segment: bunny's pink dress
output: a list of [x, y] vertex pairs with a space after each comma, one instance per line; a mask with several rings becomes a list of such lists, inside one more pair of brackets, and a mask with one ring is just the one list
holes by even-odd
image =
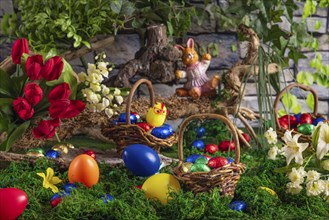
[[206, 74], [206, 70], [207, 70], [210, 64], [210, 61], [208, 60], [202, 60], [201, 62], [197, 62], [196, 64], [189, 66], [186, 69], [186, 73], [187, 81], [184, 85], [185, 90], [189, 90], [195, 87], [197, 87], [201, 89], [201, 92], [207, 92], [211, 90], [211, 89], [208, 82], [210, 80]]

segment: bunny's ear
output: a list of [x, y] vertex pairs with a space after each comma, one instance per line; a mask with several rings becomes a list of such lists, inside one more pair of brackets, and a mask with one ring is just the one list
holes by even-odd
[[191, 38], [189, 38], [187, 42], [187, 47], [190, 48], [194, 48], [194, 40]]
[[186, 50], [185, 49], [183, 46], [179, 45], [175, 45], [174, 47], [182, 51]]

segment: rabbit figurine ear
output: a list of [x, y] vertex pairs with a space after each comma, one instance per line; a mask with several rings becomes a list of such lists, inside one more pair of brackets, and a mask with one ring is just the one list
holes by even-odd
[[190, 48], [194, 48], [194, 40], [191, 38], [189, 38], [187, 42], [187, 47]]
[[175, 45], [174, 47], [182, 51], [186, 50], [185, 49], [183, 46], [179, 45]]

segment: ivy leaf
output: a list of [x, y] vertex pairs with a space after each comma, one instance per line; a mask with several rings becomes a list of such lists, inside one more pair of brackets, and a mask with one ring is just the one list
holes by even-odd
[[291, 109], [294, 114], [297, 114], [301, 112], [301, 105], [299, 104], [296, 105], [291, 108]]
[[278, 110], [278, 116], [280, 117], [288, 114], [288, 113], [282, 108]]
[[119, 14], [121, 10], [123, 2], [122, 0], [113, 0], [111, 1], [110, 2], [110, 7], [112, 11], [116, 14]]
[[300, 59], [307, 58], [305, 55], [300, 52], [295, 50], [296, 49], [293, 49], [289, 51], [288, 56], [290, 58], [296, 63], [298, 63], [299, 58]]
[[287, 110], [291, 110], [295, 113], [296, 113], [300, 112], [300, 108], [301, 108], [298, 102], [298, 100], [296, 96], [290, 93], [285, 93], [282, 98], [282, 102], [286, 108]]
[[314, 25], [315, 30], [319, 30], [321, 27], [321, 23], [318, 19], [315, 23], [315, 27]]
[[306, 18], [310, 16], [316, 12], [317, 1], [313, 0], [307, 0], [304, 6], [304, 8], [302, 16], [304, 18]]
[[302, 71], [298, 73], [296, 78], [298, 83], [310, 86], [311, 85], [313, 84], [314, 80], [313, 74], [312, 74], [309, 72], [304, 72]]
[[312, 93], [309, 93], [306, 99], [306, 102], [308, 106], [311, 110], [312, 111], [314, 111], [314, 97]]

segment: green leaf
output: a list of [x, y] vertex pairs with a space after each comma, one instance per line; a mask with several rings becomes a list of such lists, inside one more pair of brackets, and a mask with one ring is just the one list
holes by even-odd
[[304, 72], [302, 71], [298, 73], [296, 78], [298, 83], [310, 86], [311, 85], [313, 84], [314, 80], [313, 74], [312, 74], [309, 72]]
[[81, 41], [86, 47], [90, 49], [91, 47], [90, 43], [86, 41]]
[[0, 150], [2, 150], [9, 151], [11, 147], [25, 132], [29, 126], [30, 125], [30, 121], [25, 121], [24, 123], [19, 126], [11, 133], [9, 135], [7, 138], [7, 140], [0, 145]]
[[297, 114], [301, 112], [301, 107], [298, 103], [297, 105], [294, 105], [291, 109], [294, 114]]
[[110, 2], [110, 7], [112, 11], [116, 14], [119, 14], [121, 10], [123, 2], [122, 0], [113, 0], [111, 1]]
[[315, 27], [314, 25], [315, 30], [319, 30], [321, 27], [321, 23], [318, 19], [315, 23]]
[[312, 111], [314, 111], [314, 97], [312, 93], [309, 93], [306, 99], [306, 102], [308, 106], [311, 110]]
[[0, 94], [4, 95], [8, 97], [15, 97], [15, 94], [13, 94], [12, 87], [12, 83], [13, 83], [9, 75], [4, 70], [0, 69]]
[[310, 16], [316, 12], [317, 1], [313, 0], [307, 0], [304, 6], [303, 14], [302, 17], [305, 18], [309, 17]]
[[173, 27], [170, 21], [167, 21], [167, 25], [168, 33], [169, 36], [172, 36], [174, 31]]
[[53, 57], [57, 55], [58, 55], [56, 48], [52, 48], [43, 56], [44, 58], [44, 62]]
[[288, 109], [286, 110], [291, 110], [295, 113], [299, 113], [301, 108], [299, 102], [298, 104], [298, 100], [296, 96], [290, 93], [285, 93], [282, 98], [282, 101], [283, 105]]
[[278, 116], [280, 117], [288, 114], [288, 113], [282, 108], [278, 110]]

